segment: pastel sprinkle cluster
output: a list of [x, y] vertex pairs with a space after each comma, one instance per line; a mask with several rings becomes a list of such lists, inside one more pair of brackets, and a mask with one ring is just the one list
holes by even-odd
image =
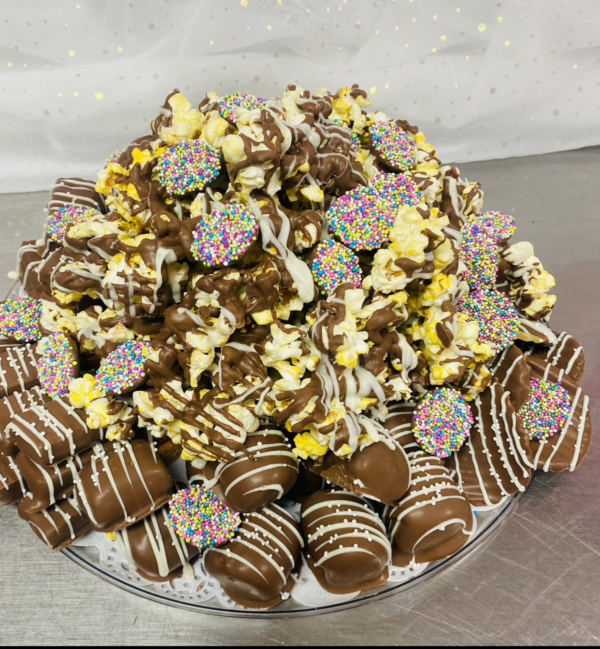
[[177, 492], [169, 502], [170, 511], [169, 516], [172, 525], [177, 535], [186, 542], [198, 548], [210, 548], [224, 544], [233, 537], [241, 523], [241, 517], [237, 512], [231, 509], [218, 500], [214, 493], [202, 485], [196, 485], [191, 488]]
[[75, 378], [77, 363], [74, 353], [73, 344], [69, 337], [65, 333], [57, 332], [49, 335], [43, 342], [42, 355], [38, 362], [38, 377], [41, 389], [53, 399], [68, 393], [68, 384]]
[[196, 227], [193, 233], [193, 242], [191, 246], [191, 253], [195, 259], [210, 267], [217, 267], [229, 265], [242, 257], [254, 243], [258, 234], [259, 226], [256, 218], [251, 210], [245, 206], [237, 204], [228, 204], [223, 211], [214, 210], [204, 218]]
[[114, 164], [117, 163], [122, 152], [121, 150], [117, 150], [106, 160], [104, 169], [105, 168], [107, 168], [110, 164]]
[[333, 240], [320, 242], [316, 247], [312, 257], [311, 270], [316, 283], [324, 294], [328, 295], [334, 292], [339, 285], [349, 282], [356, 288], [360, 288], [362, 284], [362, 274], [357, 256], [347, 247]]
[[461, 299], [458, 304], [458, 309], [479, 324], [480, 331], [479, 336], [481, 340], [492, 344], [497, 352], [509, 347], [517, 337], [519, 326], [519, 313], [510, 300], [502, 293], [494, 289], [479, 289], [472, 292], [466, 297]]
[[416, 148], [413, 141], [399, 125], [393, 122], [378, 122], [372, 125], [369, 129], [371, 136], [372, 145], [379, 154], [385, 163], [394, 169], [400, 171], [408, 169], [416, 164]]
[[97, 387], [105, 393], [121, 394], [126, 392], [134, 386], [145, 377], [145, 362], [151, 350], [150, 344], [145, 342], [127, 341], [106, 356], [101, 362], [96, 375]]
[[49, 215], [46, 226], [48, 236], [51, 240], [62, 243], [67, 232], [72, 225], [87, 221], [101, 214], [97, 209], [75, 204], [69, 204], [58, 209]]
[[421, 202], [422, 198], [421, 192], [411, 178], [403, 174], [386, 173], [382, 172], [372, 179], [370, 184], [374, 187], [383, 199], [388, 202], [394, 211], [395, 211], [403, 205], [415, 206]]
[[452, 453], [458, 451], [468, 437], [474, 421], [472, 413], [464, 398], [458, 391], [448, 388], [435, 388], [427, 393], [418, 404], [413, 415], [413, 433], [418, 444], [427, 452], [440, 458], [446, 458]]
[[27, 297], [13, 299], [0, 303], [0, 335], [20, 341], [35, 341], [41, 339], [41, 333], [39, 330], [39, 322], [42, 312], [41, 301]]
[[459, 257], [466, 267], [464, 278], [472, 289], [494, 286], [498, 271], [498, 256], [496, 239], [485, 226], [477, 221], [473, 221], [465, 224], [461, 231], [463, 238], [459, 248]]
[[518, 413], [522, 423], [531, 440], [536, 439], [540, 441], [544, 441], [553, 436], [562, 429], [569, 417], [571, 406], [571, 401], [569, 393], [561, 384], [536, 378], [531, 380], [531, 389], [528, 399]]
[[476, 216], [472, 218], [483, 226], [498, 240], [508, 240], [516, 231], [516, 222], [513, 216], [497, 211], [489, 211]]
[[359, 186], [337, 199], [329, 209], [327, 213], [331, 230], [339, 240], [354, 250], [370, 250], [380, 248], [388, 238], [389, 232], [395, 221], [395, 210], [373, 186]]
[[354, 131], [352, 131], [351, 138], [351, 148], [355, 150], [356, 151], [360, 151], [362, 148], [362, 143], [360, 137], [358, 133]]
[[191, 140], [180, 143], [169, 148], [161, 157], [156, 167], [159, 180], [170, 196], [181, 196], [197, 190], [201, 190], [218, 176], [221, 164], [219, 152], [201, 140]]
[[266, 104], [266, 100], [244, 92], [239, 92], [232, 95], [224, 95], [219, 102], [220, 112], [222, 117], [233, 123], [237, 123], [237, 108], [241, 107], [248, 110], [260, 109]]

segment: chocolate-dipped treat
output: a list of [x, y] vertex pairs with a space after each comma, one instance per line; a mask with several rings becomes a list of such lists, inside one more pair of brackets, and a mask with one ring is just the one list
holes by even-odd
[[38, 538], [47, 544], [49, 548], [55, 551], [59, 551], [67, 547], [90, 530], [91, 525], [89, 520], [75, 497], [68, 497], [40, 512], [28, 513], [21, 504], [18, 509], [19, 515], [23, 520], [27, 521]]
[[392, 545], [392, 564], [399, 567], [406, 567], [414, 563], [426, 563], [446, 558], [454, 554], [467, 544], [475, 530], [475, 518], [468, 500], [461, 491], [440, 459], [419, 449], [416, 442], [409, 443], [410, 431], [406, 436], [407, 448], [415, 449], [408, 452], [411, 469], [411, 482], [408, 492], [396, 507], [385, 507], [384, 518]]
[[49, 467], [40, 466], [24, 453], [19, 453], [15, 459], [15, 463], [27, 485], [27, 493], [23, 499], [22, 506], [22, 511], [29, 514], [41, 511], [73, 493], [75, 481], [80, 471], [91, 462], [91, 457], [100, 455], [103, 451], [102, 444], [96, 444], [95, 446], [56, 465]]
[[297, 580], [298, 563], [303, 542], [298, 526], [290, 514], [275, 504], [271, 504], [265, 508], [256, 512], [243, 514], [241, 524], [234, 538], [223, 546], [209, 549], [205, 554], [204, 563], [207, 572], [218, 580], [226, 594], [234, 601], [244, 607], [265, 609], [276, 605], [288, 597]]
[[37, 361], [34, 352], [34, 345], [29, 344], [0, 348], [0, 397], [9, 396], [17, 391], [21, 392], [32, 388], [36, 385], [38, 372]]
[[0, 455], [0, 505], [10, 505], [18, 502], [27, 494], [27, 488], [24, 479], [16, 462], [14, 457]]
[[33, 405], [23, 413], [13, 415], [6, 429], [12, 442], [33, 461], [44, 466], [51, 466], [62, 462], [73, 455], [81, 452], [104, 439], [104, 429], [94, 429], [87, 427], [85, 410], [73, 408], [67, 397], [59, 397], [49, 402], [39, 405]]
[[198, 555], [198, 549], [180, 539], [174, 531], [170, 521], [167, 506], [128, 527], [116, 532], [119, 543], [124, 552], [130, 569], [135, 571], [145, 579], [155, 582], [168, 582], [183, 575], [192, 580], [195, 572], [190, 562]]
[[298, 468], [298, 477], [296, 482], [290, 491], [286, 494], [286, 498], [301, 505], [310, 495], [327, 487], [324, 479], [309, 469], [304, 461], [300, 460]]
[[530, 390], [530, 382], [528, 365], [525, 357], [520, 349], [516, 345], [512, 345], [497, 355], [490, 365], [490, 370], [492, 374], [504, 390], [508, 392], [515, 410], [518, 411], [527, 400]]
[[489, 388], [475, 399], [471, 404], [474, 422], [468, 438], [460, 449], [447, 459], [446, 466], [474, 507], [496, 506], [506, 496], [525, 491], [531, 480], [532, 454], [528, 437], [523, 429], [509, 395], [498, 383], [492, 383]]
[[549, 372], [548, 366], [558, 369], [560, 378], [566, 376], [577, 385], [583, 376], [585, 367], [585, 360], [583, 348], [571, 335], [564, 331], [556, 335], [556, 341], [548, 347], [535, 345], [526, 351], [526, 359], [532, 377], [543, 378], [544, 372]]
[[388, 580], [388, 568], [391, 558], [391, 547], [382, 522], [378, 515], [370, 509], [363, 498], [350, 492], [325, 490], [313, 494], [303, 503], [301, 515], [303, 532], [306, 540], [306, 557], [308, 564], [321, 586], [329, 592], [337, 594], [352, 593], [381, 585]]
[[31, 389], [24, 392], [15, 392], [11, 396], [0, 399], [0, 454], [10, 456], [15, 455], [19, 452], [19, 448], [10, 438], [10, 432], [7, 428], [11, 421], [13, 416], [21, 414], [33, 406], [41, 405], [50, 401], [50, 398], [42, 392], [39, 386], [36, 386]]
[[248, 433], [243, 449], [235, 453], [235, 459], [230, 462], [208, 462], [202, 472], [206, 487], [212, 489], [218, 498], [228, 506], [237, 511], [243, 513], [256, 511], [283, 497], [294, 485], [298, 476], [298, 460], [291, 450], [291, 446], [283, 432], [275, 428], [264, 426], [252, 433]]
[[100, 211], [105, 211], [103, 198], [96, 192], [95, 185], [95, 181], [91, 181], [78, 178], [58, 178], [52, 189], [50, 200], [47, 206], [48, 213], [52, 214], [57, 210], [67, 205], [77, 205], [96, 209]]
[[382, 433], [382, 440], [356, 450], [348, 461], [330, 452], [318, 460], [307, 460], [309, 469], [328, 481], [346, 490], [359, 494], [388, 505], [393, 505], [406, 493], [410, 482], [410, 469], [408, 459], [401, 444]]
[[157, 455], [153, 445], [143, 440], [135, 439], [130, 442], [115, 442], [108, 446], [101, 455], [92, 457], [90, 464], [83, 469], [75, 479], [77, 497], [83, 509], [89, 517], [94, 530], [100, 532], [112, 532], [123, 528], [150, 514], [165, 504], [171, 496], [173, 485], [173, 479], [165, 465]]
[[580, 465], [590, 448], [592, 440], [591, 416], [589, 406], [589, 398], [576, 383], [566, 376], [555, 366], [548, 364], [543, 373], [543, 378], [533, 377], [531, 383], [531, 392], [528, 400], [518, 413], [520, 421], [529, 439], [534, 468], [552, 472], [573, 471]]

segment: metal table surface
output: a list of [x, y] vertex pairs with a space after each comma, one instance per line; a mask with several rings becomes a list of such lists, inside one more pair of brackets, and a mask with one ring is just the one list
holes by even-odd
[[[525, 644], [598, 645], [600, 634], [600, 482], [597, 476], [600, 450], [596, 443], [578, 472], [566, 474], [537, 474], [529, 491], [493, 538], [439, 576], [388, 599], [356, 609], [315, 617], [272, 621], [213, 617], [170, 608], [130, 595], [90, 575], [59, 554], [52, 553], [37, 540], [12, 507], [0, 509], [0, 644], [43, 644], [284, 645]], [[556, 329], [566, 328], [585, 346], [587, 365], [583, 386], [591, 398], [592, 416], [597, 426], [600, 391], [599, 305], [600, 301], [600, 217], [594, 194], [600, 181], [600, 147], [577, 151], [460, 165], [465, 176], [483, 182], [486, 208], [506, 211], [517, 217], [517, 240], [531, 240], [544, 264], [556, 277], [558, 301], [551, 324]], [[10, 288], [6, 273], [13, 268], [16, 247], [23, 239], [39, 237], [47, 193], [0, 195], [0, 295]]]

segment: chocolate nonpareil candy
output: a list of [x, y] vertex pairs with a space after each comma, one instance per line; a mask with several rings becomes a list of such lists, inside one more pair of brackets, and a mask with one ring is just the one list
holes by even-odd
[[89, 520], [78, 503], [75, 497], [68, 497], [40, 512], [30, 513], [24, 510], [23, 506], [19, 506], [18, 512], [20, 517], [29, 523], [35, 534], [53, 550], [59, 551], [67, 547], [90, 530], [91, 525]]
[[171, 497], [173, 486], [173, 479], [165, 465], [157, 454], [153, 445], [143, 440], [136, 439], [130, 442], [116, 442], [108, 445], [104, 453], [91, 459], [91, 463], [81, 471], [76, 479], [76, 492], [79, 500], [90, 519], [94, 530], [100, 532], [110, 532], [122, 529], [147, 516], [164, 505]]
[[10, 433], [7, 428], [14, 415], [21, 414], [30, 408], [35, 405], [41, 405], [50, 401], [49, 397], [43, 394], [38, 385], [30, 390], [13, 393], [11, 396], [0, 399], [0, 454], [7, 455], [15, 455], [19, 452], [19, 448], [10, 437]]
[[194, 571], [190, 562], [198, 555], [198, 549], [180, 539], [176, 534], [170, 521], [167, 507], [164, 507], [134, 524], [117, 532], [117, 538], [125, 554], [130, 569], [135, 571], [144, 578], [156, 582], [163, 582], [170, 581], [179, 577], [183, 574], [191, 580], [194, 576]]
[[34, 345], [28, 344], [6, 347], [0, 349], [0, 397], [9, 396], [15, 392], [28, 390], [36, 385], [38, 372], [37, 365], [37, 361], [34, 355]]
[[302, 505], [302, 527], [306, 543], [306, 560], [321, 586], [329, 592], [339, 594], [352, 593], [381, 585], [388, 580], [388, 568], [391, 558], [391, 548], [383, 523], [377, 514], [371, 510], [363, 498], [350, 492], [325, 490], [311, 495]]
[[221, 547], [209, 549], [205, 555], [205, 567], [208, 573], [218, 580], [226, 594], [237, 603], [248, 608], [270, 608], [285, 599], [296, 583], [293, 573], [296, 569], [303, 542], [298, 526], [289, 513], [275, 504], [271, 504], [260, 511], [245, 514], [234, 538]]
[[16, 463], [14, 458], [9, 456], [0, 455], [0, 505], [10, 505], [18, 502], [26, 495], [26, 484]]
[[49, 466], [62, 462], [73, 455], [81, 452], [104, 439], [104, 429], [89, 429], [86, 423], [86, 414], [84, 410], [73, 408], [67, 397], [60, 397], [42, 405], [35, 405], [21, 414], [15, 414], [7, 428], [11, 441], [15, 443], [21, 451], [35, 462], [44, 466]]

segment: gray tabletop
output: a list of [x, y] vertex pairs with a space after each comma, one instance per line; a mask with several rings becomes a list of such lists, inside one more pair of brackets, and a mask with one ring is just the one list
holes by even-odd
[[[271, 620], [253, 620], [213, 617], [166, 607], [121, 591], [89, 574], [59, 554], [52, 553], [37, 540], [13, 508], [0, 509], [0, 644], [55, 644], [276, 645], [533, 644], [600, 644], [600, 482], [597, 476], [600, 451], [596, 444], [577, 473], [537, 475], [530, 489], [494, 537], [440, 575], [393, 597], [356, 609], [309, 618]], [[483, 182], [486, 208], [510, 212], [517, 218], [518, 230], [515, 239], [532, 241], [546, 268], [556, 276], [558, 301], [552, 320], [554, 329], [568, 329], [586, 348], [587, 371], [582, 385], [590, 396], [592, 415], [596, 423], [600, 388], [599, 310], [600, 298], [600, 217], [595, 196], [600, 182], [600, 147], [534, 157], [460, 165], [466, 177]], [[13, 268], [16, 247], [22, 239], [39, 237], [47, 194], [0, 195], [0, 296], [11, 286], [5, 274]]]

